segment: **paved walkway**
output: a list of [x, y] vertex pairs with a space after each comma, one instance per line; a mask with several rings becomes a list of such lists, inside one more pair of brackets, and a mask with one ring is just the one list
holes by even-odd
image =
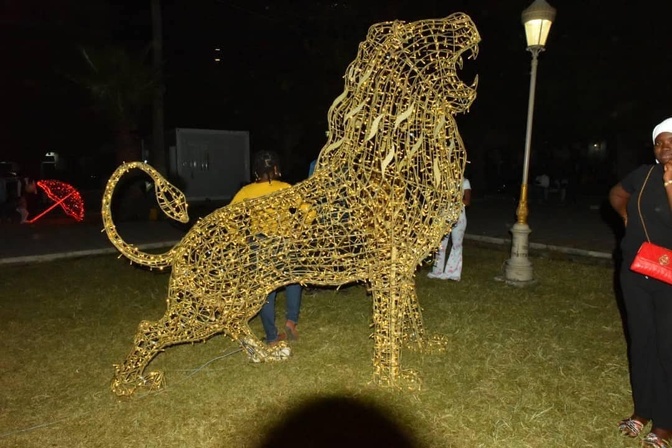
[[[528, 220], [532, 232], [529, 238], [531, 250], [547, 250], [610, 260], [616, 245], [616, 235], [609, 222], [613, 222], [614, 216], [602, 197], [591, 200], [585, 198], [578, 203], [569, 205], [531, 203]], [[33, 224], [0, 224], [0, 264], [4, 265], [34, 262], [117, 252], [107, 238], [99, 219], [87, 217], [87, 222], [78, 223], [67, 217], [57, 215], [53, 217], [47, 216]], [[484, 197], [474, 201], [467, 213], [468, 219], [466, 239], [485, 243], [511, 246], [510, 230], [515, 221], [516, 204], [514, 200], [500, 197]], [[180, 240], [185, 233], [185, 228], [165, 220], [120, 223], [117, 228], [126, 241], [144, 249], [158, 248], [171, 246]]]
[[[111, 244], [100, 221], [78, 223], [67, 217], [45, 218], [31, 224], [0, 224], [0, 264], [13, 264], [54, 260], [57, 259], [109, 253], [118, 253], [117, 249]], [[167, 221], [122, 222], [116, 227], [125, 240], [143, 249], [159, 248], [173, 245], [181, 239], [185, 232]]]
[[[611, 208], [606, 197], [583, 198], [576, 203], [568, 204], [550, 203], [546, 204], [530, 203], [528, 221], [531, 231], [529, 237], [530, 251], [543, 250], [561, 252], [566, 254], [611, 259], [618, 243], [623, 228], [619, 218]], [[477, 240], [497, 244], [511, 245], [511, 228], [516, 221], [516, 212], [517, 202], [513, 199], [507, 199], [500, 197], [487, 197], [473, 202], [467, 213], [468, 221], [466, 239]]]

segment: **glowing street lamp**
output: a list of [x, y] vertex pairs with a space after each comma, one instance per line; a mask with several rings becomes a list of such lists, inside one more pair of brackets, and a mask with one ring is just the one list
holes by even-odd
[[525, 29], [527, 44], [527, 50], [531, 52], [532, 56], [525, 147], [523, 173], [519, 203], [517, 210], [517, 221], [512, 228], [512, 241], [511, 258], [506, 262], [505, 279], [508, 283], [523, 285], [534, 281], [532, 265], [528, 257], [530, 228], [527, 222], [528, 212], [527, 198], [528, 194], [528, 180], [531, 138], [538, 60], [538, 56], [545, 48], [547, 37], [556, 14], [556, 9], [551, 6], [544, 0], [535, 0], [528, 8], [523, 11], [521, 16]]

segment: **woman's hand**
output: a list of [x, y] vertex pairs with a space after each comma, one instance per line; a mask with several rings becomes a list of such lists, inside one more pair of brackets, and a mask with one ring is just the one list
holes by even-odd
[[[618, 183], [610, 190], [609, 197], [609, 201], [615, 211], [621, 216], [624, 221], [624, 223], [627, 227], [627, 205], [630, 198], [630, 194]], [[672, 174], [672, 171], [669, 173]]]
[[[672, 184], [672, 159], [664, 164], [664, 169], [663, 182], [671, 182]], [[666, 187], [668, 186], [667, 184]]]

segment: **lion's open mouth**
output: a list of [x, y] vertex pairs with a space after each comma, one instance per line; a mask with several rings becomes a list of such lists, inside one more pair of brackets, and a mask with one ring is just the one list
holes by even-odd
[[[478, 84], [478, 76], [475, 72], [473, 64], [467, 63], [465, 67], [464, 58], [474, 60], [478, 57], [478, 39], [473, 44], [463, 49], [459, 54], [455, 55], [450, 59], [446, 59], [439, 63], [440, 75], [436, 78], [434, 88], [438, 91], [444, 93], [449, 108], [455, 113], [462, 113], [467, 111], [476, 97], [476, 93]], [[470, 83], [464, 82], [462, 78], [473, 79]]]
[[[476, 60], [479, 50], [480, 36], [474, 24], [468, 16], [457, 12], [449, 18], [449, 30], [445, 30], [445, 22], [441, 21], [436, 22], [430, 21], [425, 22], [426, 29], [432, 30], [436, 26], [444, 30], [435, 34], [428, 33], [415, 52], [422, 55], [414, 59], [412, 67], [418, 72], [415, 81], [422, 86], [423, 90], [437, 92], [448, 109], [453, 113], [462, 113], [467, 111], [476, 97], [476, 92], [478, 84], [478, 76], [475, 71], [474, 64], [470, 64], [468, 60]], [[472, 79], [466, 82], [461, 79]]]
[[[455, 62], [456, 69], [464, 73], [467, 69], [466, 75], [470, 73], [468, 70], [472, 67], [468, 65], [465, 70], [464, 63], [464, 57], [465, 53], [467, 54], [466, 59], [475, 60], [478, 56], [479, 49], [478, 44], [474, 44], [466, 49], [460, 54]], [[457, 77], [461, 88], [467, 89], [471, 90], [475, 92], [477, 88], [478, 84], [478, 74], [474, 73], [472, 82], [468, 85], [460, 79], [462, 77]]]

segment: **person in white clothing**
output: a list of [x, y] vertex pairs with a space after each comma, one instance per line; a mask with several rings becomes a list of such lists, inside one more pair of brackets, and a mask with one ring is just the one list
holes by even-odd
[[[462, 264], [463, 240], [467, 224], [466, 211], [466, 207], [470, 205], [471, 197], [471, 186], [469, 180], [465, 178], [462, 185], [462, 201], [464, 205], [463, 209], [456, 223], [449, 234], [444, 237], [435, 256], [432, 271], [428, 274], [428, 278], [437, 279], [459, 281], [461, 280]], [[446, 263], [446, 253], [448, 245], [452, 238], [452, 246]]]

